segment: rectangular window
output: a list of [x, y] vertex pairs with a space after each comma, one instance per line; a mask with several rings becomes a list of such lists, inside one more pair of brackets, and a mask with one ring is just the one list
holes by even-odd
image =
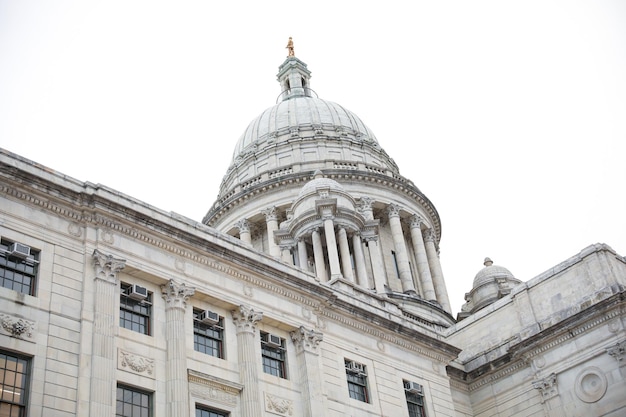
[[152, 301], [152, 293], [145, 288], [140, 286], [125, 283], [121, 283], [120, 308], [120, 327], [148, 335], [152, 334], [150, 325]]
[[207, 310], [193, 309], [194, 320], [193, 324], [194, 328], [194, 350], [219, 358], [224, 359], [223, 342], [223, 334], [224, 330], [223, 323], [223, 318], [216, 313]]
[[403, 381], [404, 384], [406, 400], [409, 413], [409, 417], [426, 417], [424, 406], [424, 398], [423, 389], [422, 385], [413, 382], [407, 381]]
[[261, 332], [261, 346], [262, 352], [263, 372], [286, 379], [287, 379], [285, 361], [285, 340], [275, 335], [269, 333]]
[[116, 417], [152, 417], [152, 397], [151, 393], [136, 389], [128, 386], [118, 385], [117, 387], [116, 400]]
[[345, 367], [350, 398], [369, 403], [369, 398], [367, 384], [367, 374], [365, 365], [349, 360], [345, 359]]
[[24, 294], [35, 295], [35, 286], [40, 253], [26, 245], [21, 244], [17, 242], [1, 239], [0, 242], [0, 286], [17, 291]]
[[17, 417], [27, 416], [26, 411], [30, 365], [30, 360], [11, 353], [0, 351], [0, 416]]
[[229, 413], [213, 409], [207, 408], [203, 406], [196, 405], [195, 417], [228, 417]]

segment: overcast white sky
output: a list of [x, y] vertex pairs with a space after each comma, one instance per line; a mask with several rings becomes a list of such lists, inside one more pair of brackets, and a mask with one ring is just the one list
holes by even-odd
[[293, 36], [297, 55], [312, 71], [311, 85], [321, 98], [334, 101], [357, 113], [376, 135], [383, 148], [436, 206], [442, 219], [441, 258], [455, 315], [486, 255], [526, 281], [594, 243], [604, 242], [626, 256], [626, 1], [604, 1], [336, 1], [181, 1], [0, 1], [0, 146], [75, 178], [105, 185], [156, 206], [200, 221], [214, 201], [238, 139], [250, 120], [274, 104], [280, 91], [275, 75], [286, 54], [287, 37]]

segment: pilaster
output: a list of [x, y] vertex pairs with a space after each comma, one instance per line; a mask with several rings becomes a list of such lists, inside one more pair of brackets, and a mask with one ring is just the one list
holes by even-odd
[[243, 386], [241, 407], [242, 411], [241, 417], [257, 417], [263, 415], [261, 404], [258, 369], [258, 362], [255, 339], [256, 329], [257, 323], [263, 319], [263, 313], [254, 311], [250, 306], [242, 305], [231, 313], [236, 328], [238, 351], [238, 362], [241, 382]]
[[92, 351], [91, 366], [92, 370], [90, 390], [90, 416], [99, 417], [108, 417], [114, 414], [114, 394], [116, 385], [115, 372], [115, 349], [116, 321], [117, 315], [115, 298], [119, 293], [118, 273], [125, 267], [125, 260], [115, 258], [111, 255], [106, 255], [96, 249], [92, 256], [96, 274], [95, 278], [94, 305], [94, 326], [92, 338]]
[[323, 334], [312, 330], [308, 330], [301, 326], [299, 329], [291, 333], [291, 338], [296, 348], [299, 371], [299, 381], [303, 395], [303, 417], [316, 417], [325, 415], [324, 399], [322, 391], [322, 376], [321, 372], [318, 346], [323, 339]]

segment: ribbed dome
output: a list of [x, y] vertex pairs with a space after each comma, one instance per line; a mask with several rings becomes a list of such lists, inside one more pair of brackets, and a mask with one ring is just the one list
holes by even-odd
[[473, 288], [477, 288], [483, 284], [493, 282], [497, 278], [506, 278], [507, 280], [511, 280], [518, 281], [508, 269], [502, 266], [494, 265], [490, 258], [486, 258], [484, 262], [485, 267], [478, 272], [475, 277], [473, 283]]
[[293, 138], [312, 138], [318, 136], [341, 137], [374, 144], [378, 143], [373, 133], [362, 121], [358, 116], [338, 104], [314, 97], [300, 96], [287, 99], [274, 106], [267, 109], [250, 123], [236, 144], [233, 156], [233, 161], [252, 145], [256, 146], [255, 153], [273, 144], [277, 141]]

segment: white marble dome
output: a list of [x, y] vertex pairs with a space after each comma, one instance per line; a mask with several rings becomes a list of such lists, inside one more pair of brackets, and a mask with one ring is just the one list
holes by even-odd
[[357, 141], [378, 144], [377, 140], [374, 134], [357, 115], [336, 103], [310, 96], [298, 96], [288, 98], [262, 112], [258, 117], [252, 120], [236, 144], [233, 155], [233, 160], [253, 147], [256, 152], [261, 151], [265, 147], [272, 146], [275, 142], [284, 138], [295, 137], [302, 139], [307, 137], [324, 136], [348, 138]]

